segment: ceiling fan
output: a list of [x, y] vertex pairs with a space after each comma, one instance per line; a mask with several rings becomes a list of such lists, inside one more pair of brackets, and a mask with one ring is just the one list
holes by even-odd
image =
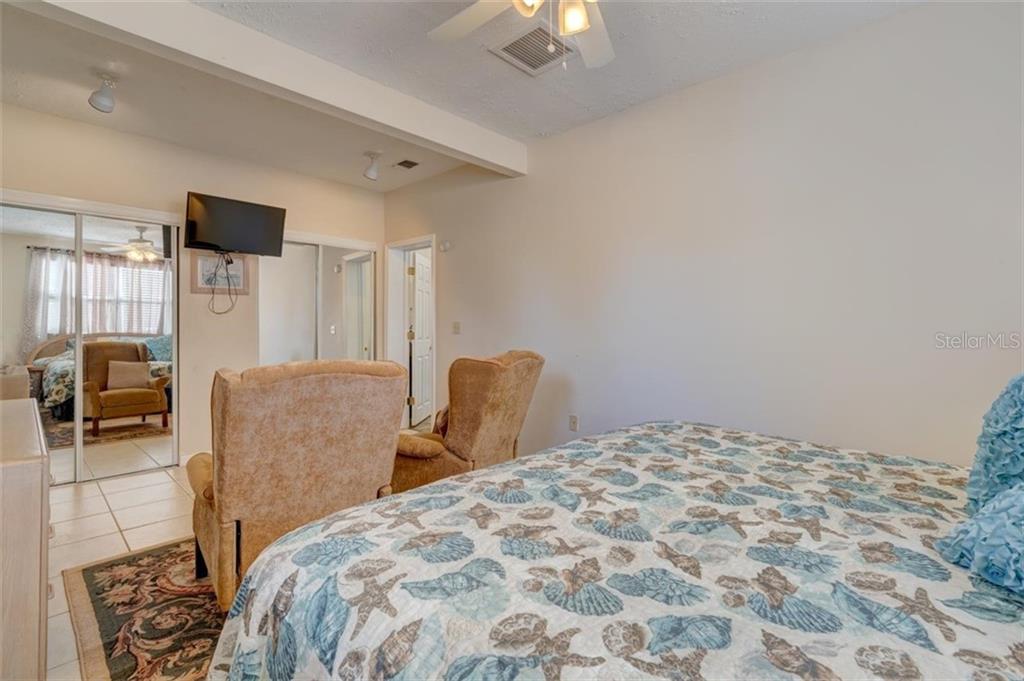
[[152, 240], [145, 238], [146, 226], [137, 226], [134, 227], [138, 232], [138, 237], [131, 239], [123, 246], [107, 247], [102, 248], [103, 252], [115, 254], [121, 254], [131, 260], [138, 262], [152, 262], [163, 258], [162, 254], [157, 251]]
[[[557, 1], [558, 31], [560, 36], [574, 36], [577, 47], [587, 68], [597, 68], [605, 65], [614, 59], [614, 53], [604, 21], [596, 0], [548, 0], [553, 4]], [[523, 16], [529, 18], [534, 16], [546, 0], [478, 0], [471, 5], [432, 30], [428, 34], [433, 40], [448, 41], [461, 39], [510, 8], [514, 7]]]

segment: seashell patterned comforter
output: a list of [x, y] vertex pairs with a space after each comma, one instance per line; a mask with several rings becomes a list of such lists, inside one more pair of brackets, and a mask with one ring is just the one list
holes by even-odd
[[963, 517], [965, 471], [945, 464], [836, 448], [708, 426], [656, 421], [573, 442], [530, 456], [340, 512], [288, 534], [265, 551], [246, 574], [225, 625], [209, 674], [211, 679], [442, 679], [446, 681], [592, 679], [886, 679], [1024, 679], [1024, 600], [942, 561], [930, 546]]

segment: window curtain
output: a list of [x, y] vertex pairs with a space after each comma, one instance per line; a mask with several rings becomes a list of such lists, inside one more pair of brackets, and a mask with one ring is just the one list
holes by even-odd
[[72, 250], [30, 247], [27, 273], [21, 349], [23, 358], [27, 356], [37, 345], [54, 335], [74, 333], [74, 310], [75, 258]]
[[[83, 333], [133, 333], [153, 335], [171, 334], [173, 295], [171, 261], [138, 262], [116, 255], [86, 252], [83, 259], [82, 314]], [[62, 249], [30, 247], [22, 351], [25, 356], [38, 344], [53, 336], [74, 333], [74, 304], [75, 257], [73, 252]]]

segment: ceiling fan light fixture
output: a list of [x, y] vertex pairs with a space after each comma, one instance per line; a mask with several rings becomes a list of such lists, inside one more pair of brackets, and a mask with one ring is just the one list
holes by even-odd
[[116, 82], [110, 77], [104, 76], [100, 88], [92, 92], [88, 99], [89, 104], [95, 109], [102, 113], [109, 114], [114, 110], [116, 102], [113, 91]]
[[155, 251], [153, 242], [145, 237], [147, 226], [138, 225], [134, 228], [139, 232], [137, 238], [129, 240], [125, 253], [125, 257], [135, 262], [153, 262], [162, 257]]
[[570, 36], [587, 30], [590, 26], [588, 14], [583, 0], [559, 0], [559, 34], [562, 36]]
[[148, 245], [136, 245], [132, 244], [124, 253], [125, 257], [135, 262], [153, 262], [159, 259], [160, 255], [154, 251], [152, 247]]
[[370, 163], [364, 171], [363, 173], [363, 177], [371, 181], [377, 181], [379, 177], [379, 159], [382, 155], [381, 152], [370, 151], [364, 153], [364, 156], [370, 159]]
[[534, 16], [539, 9], [544, 3], [545, 0], [511, 0], [516, 10], [524, 17], [529, 18]]

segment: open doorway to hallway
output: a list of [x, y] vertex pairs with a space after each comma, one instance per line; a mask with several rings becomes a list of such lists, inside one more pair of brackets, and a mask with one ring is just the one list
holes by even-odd
[[433, 428], [433, 416], [436, 411], [435, 312], [435, 257], [434, 240], [432, 236], [388, 244], [386, 275], [386, 357], [405, 366], [409, 373], [408, 407], [403, 417], [403, 427], [428, 432]]

